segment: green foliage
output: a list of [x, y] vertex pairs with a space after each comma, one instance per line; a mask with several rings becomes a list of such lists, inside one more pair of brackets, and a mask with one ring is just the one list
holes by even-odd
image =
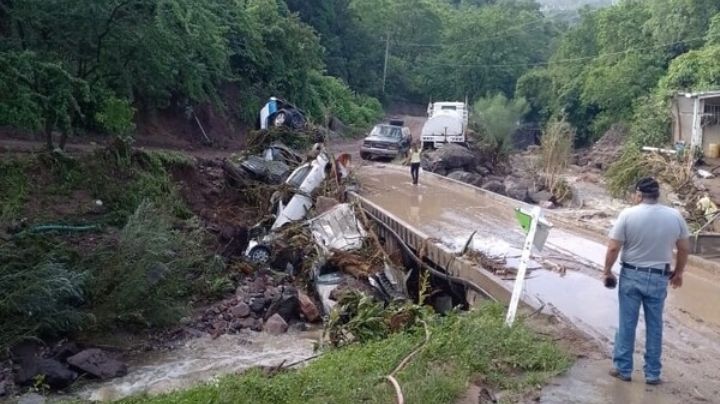
[[552, 80], [550, 73], [547, 69], [532, 69], [518, 79], [515, 92], [516, 96], [522, 98], [526, 99], [529, 105], [529, 112], [525, 115], [525, 119], [530, 122], [545, 123], [550, 117], [550, 111], [552, 111], [552, 103], [554, 102]]
[[[353, 108], [366, 108], [365, 99], [351, 97], [352, 93], [345, 84], [315, 79], [323, 73], [323, 51], [318, 36], [296, 16], [288, 13], [283, 2], [223, 0], [200, 2], [192, 0], [112, 0], [100, 2], [88, 0], [63, 0], [40, 2], [33, 0], [19, 0], [3, 5], [0, 23], [3, 28], [3, 42], [0, 48], [0, 122], [33, 131], [43, 130], [49, 135], [54, 129], [67, 134], [90, 130], [122, 135], [132, 132], [134, 111], [150, 112], [155, 109], [171, 108], [180, 109], [200, 103], [213, 103], [219, 110], [230, 111], [246, 122], [254, 122], [258, 109], [269, 95], [281, 95], [302, 107], [315, 101], [313, 97], [321, 90], [336, 94], [340, 86], [349, 102], [358, 102]], [[346, 113], [349, 123], [365, 125], [367, 118], [361, 114]], [[321, 120], [320, 109], [314, 118]], [[329, 91], [319, 87], [331, 85]]]
[[[83, 239], [69, 234], [32, 235], [26, 232], [15, 235], [0, 243], [0, 286], [6, 293], [0, 299], [0, 321], [4, 326], [0, 333], [0, 349], [24, 336], [53, 337], [93, 328], [103, 330], [120, 324], [138, 328], [171, 324], [190, 302], [191, 294], [194, 298], [215, 297], [227, 290], [228, 276], [220, 259], [207, 253], [206, 235], [184, 205], [170, 176], [169, 170], [194, 164], [188, 157], [172, 152], [131, 152], [126, 160], [121, 151], [103, 150], [74, 159], [47, 154], [15, 159], [4, 159], [0, 164], [0, 205], [3, 215], [0, 225], [4, 227], [29, 216], [31, 226], [40, 223], [86, 223], [90, 217], [108, 233]], [[77, 194], [102, 200], [104, 212], [76, 217], [64, 206], [57, 209], [53, 205]], [[113, 225], [123, 226], [119, 232], [112, 229]]]
[[676, 90], [697, 91], [715, 89], [720, 85], [720, 66], [718, 66], [717, 61], [720, 56], [720, 45], [710, 45], [702, 49], [689, 52], [673, 60], [668, 70], [667, 76], [662, 79], [661, 88], [669, 90]]
[[16, 218], [26, 200], [29, 186], [25, 172], [28, 165], [26, 161], [18, 160], [2, 159], [0, 163], [0, 226], [6, 225], [11, 219]]
[[[539, 338], [523, 326], [505, 327], [503, 321], [504, 308], [493, 305], [485, 305], [465, 315], [454, 314], [444, 318], [432, 318], [429, 323], [430, 341], [397, 376], [407, 403], [440, 403], [453, 402], [465, 391], [472, 377], [483, 377], [492, 389], [507, 390], [507, 400], [521, 400], [523, 393], [569, 367], [570, 359], [548, 340]], [[184, 391], [153, 397], [139, 397], [127, 399], [124, 403], [184, 403], [207, 402], [264, 403], [387, 403], [395, 400], [394, 390], [383, 378], [426, 337], [422, 326], [409, 332], [393, 334], [387, 338], [331, 350], [302, 368], [268, 377], [259, 369], [249, 371], [239, 376], [227, 376], [212, 384], [207, 384]]]
[[529, 108], [528, 102], [521, 98], [513, 99], [509, 99], [502, 94], [482, 98], [475, 102], [473, 107], [472, 124], [478, 131], [481, 135], [480, 142], [482, 147], [492, 155], [493, 160], [497, 161], [507, 156], [512, 147], [512, 134], [521, 121], [523, 116], [528, 112]]
[[[428, 54], [420, 63], [425, 66], [424, 71], [427, 90], [433, 97], [463, 99], [466, 95], [472, 100], [490, 93], [501, 92], [508, 96], [512, 96], [518, 79], [535, 64], [544, 62], [550, 54], [551, 39], [554, 34], [554, 28], [551, 22], [545, 19], [535, 3], [529, 2], [513, 2], [513, 3], [489, 5], [482, 7], [466, 7], [447, 14], [444, 22], [446, 30], [441, 37], [445, 46], [429, 49]], [[430, 43], [439, 41], [433, 38]]]
[[324, 334], [328, 337], [331, 344], [336, 347], [347, 345], [353, 343], [363, 343], [374, 340], [387, 338], [390, 334], [403, 331], [414, 326], [422, 313], [421, 307], [411, 304], [391, 304], [386, 307], [372, 297], [359, 292], [349, 292], [341, 297], [326, 322]]
[[204, 234], [197, 223], [186, 223], [184, 231], [175, 229], [171, 217], [162, 209], [147, 201], [143, 201], [121, 231], [116, 248], [105, 250], [98, 258], [98, 267], [103, 268], [93, 279], [91, 301], [101, 326], [105, 327], [126, 324], [144, 327], [163, 326], [175, 323], [185, 311], [188, 296], [192, 290], [190, 280], [197, 278], [211, 264], [203, 247]]
[[4, 291], [0, 300], [0, 321], [4, 325], [0, 331], [0, 349], [6, 348], [24, 337], [39, 336], [55, 336], [77, 330], [91, 318], [78, 309], [85, 299], [84, 290], [87, 281], [88, 273], [72, 268], [78, 257], [65, 246], [42, 237], [22, 236], [0, 244], [0, 288]]
[[135, 128], [133, 121], [135, 110], [130, 104], [128, 100], [119, 99], [114, 97], [110, 97], [105, 100], [101, 111], [97, 112], [95, 116], [95, 120], [102, 125], [107, 132], [111, 134], [123, 136], [130, 134]]

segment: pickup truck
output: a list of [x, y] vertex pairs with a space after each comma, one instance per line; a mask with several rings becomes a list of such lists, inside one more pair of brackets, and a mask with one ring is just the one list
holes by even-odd
[[375, 157], [394, 158], [400, 156], [405, 156], [409, 149], [412, 142], [412, 137], [409, 128], [405, 127], [403, 121], [393, 120], [388, 124], [380, 124], [376, 125], [364, 140], [361, 147], [360, 156], [363, 159], [369, 159]]

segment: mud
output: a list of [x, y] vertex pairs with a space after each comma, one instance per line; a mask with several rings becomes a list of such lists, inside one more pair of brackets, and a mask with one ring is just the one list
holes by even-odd
[[[424, 172], [420, 176], [420, 186], [413, 186], [406, 168], [387, 165], [364, 166], [359, 175], [364, 186], [363, 195], [428, 235], [448, 245], [459, 245], [458, 240], [466, 240], [475, 229], [488, 247], [499, 246], [498, 239], [507, 242], [504, 253], [509, 257], [522, 245], [523, 236], [513, 214], [513, 208], [527, 205]], [[672, 381], [658, 390], [666, 402], [691, 401], [704, 397], [716, 398], [720, 385], [720, 312], [716, 310], [720, 291], [720, 280], [715, 276], [691, 265], [688, 269], [683, 289], [670, 290], [665, 317], [665, 377]], [[564, 276], [544, 270], [533, 271], [526, 285], [526, 298], [537, 299], [549, 305], [605, 347], [605, 353], [609, 354], [617, 323], [617, 293], [604, 288], [600, 280], [600, 271], [606, 250], [601, 236], [589, 237], [559, 221], [550, 234], [545, 250], [541, 256], [544, 260], [562, 264], [567, 270]], [[631, 393], [615, 393], [613, 383], [606, 383], [604, 374], [611, 365], [607, 360], [586, 368], [596, 373], [600, 368], [602, 375], [590, 373], [582, 368], [574, 369], [569, 378], [558, 381], [561, 387], [573, 391], [571, 402], [593, 402], [588, 400], [598, 398], [600, 402], [644, 402], [644, 395], [632, 392], [646, 385], [631, 386]], [[584, 378], [589, 381], [601, 379], [593, 388], [583, 392], [580, 381]], [[636, 353], [642, 355], [644, 338], [639, 337]], [[642, 358], [638, 357], [638, 368], [642, 367]], [[638, 336], [645, 334], [641, 325]]]

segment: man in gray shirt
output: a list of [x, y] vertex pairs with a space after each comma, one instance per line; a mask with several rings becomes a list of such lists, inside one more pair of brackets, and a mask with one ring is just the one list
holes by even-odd
[[[644, 371], [646, 383], [653, 385], [660, 384], [663, 322], [662, 318], [668, 283], [675, 288], [682, 286], [683, 274], [689, 252], [689, 233], [685, 221], [677, 210], [658, 203], [660, 185], [652, 178], [646, 177], [637, 182], [633, 197], [636, 205], [623, 211], [610, 232], [604, 270], [605, 284], [611, 288], [617, 281], [611, 270], [621, 251], [621, 270], [618, 290], [619, 302], [619, 325], [615, 340], [611, 375], [623, 381], [631, 381], [635, 335], [641, 304], [644, 312], [646, 328], [646, 346]], [[674, 271], [671, 270], [673, 247], [677, 247], [676, 265]]]

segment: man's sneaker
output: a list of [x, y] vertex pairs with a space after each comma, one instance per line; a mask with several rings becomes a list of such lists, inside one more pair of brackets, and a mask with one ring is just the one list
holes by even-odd
[[609, 371], [609, 375], [618, 379], [625, 382], [629, 382], [631, 381], [631, 377], [630, 376], [626, 376], [620, 373], [617, 369], [614, 368]]
[[648, 378], [650, 379], [646, 379], [646, 384], [651, 385], [659, 385], [663, 383], [662, 379], [658, 378]]

